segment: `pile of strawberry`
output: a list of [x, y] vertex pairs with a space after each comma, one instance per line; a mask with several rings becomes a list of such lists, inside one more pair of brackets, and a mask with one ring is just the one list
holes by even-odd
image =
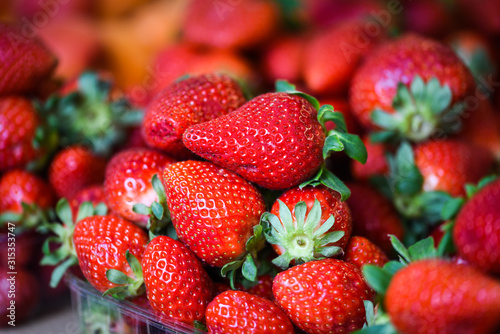
[[[392, 38], [386, 30], [370, 35], [370, 20], [361, 14], [382, 8], [369, 0], [353, 9], [348, 20], [323, 16], [318, 2], [308, 9], [324, 29], [310, 32], [312, 38], [287, 36], [261, 54], [264, 78], [277, 79], [274, 90], [257, 79], [220, 73], [220, 64], [209, 63], [207, 54], [257, 48], [273, 30], [278, 18], [275, 6], [264, 0], [243, 1], [220, 8], [201, 0], [192, 2], [187, 11], [182, 43], [167, 50], [158, 58], [164, 74], [146, 102], [133, 101], [119, 90], [106, 72], [88, 72], [61, 84], [51, 82], [57, 59], [37, 37], [26, 39], [16, 25], [0, 23], [0, 237], [17, 234], [18, 291], [34, 289], [36, 277], [23, 269], [21, 242], [32, 234], [44, 237], [41, 263], [51, 269], [51, 287], [57, 287], [66, 272], [82, 278], [104, 295], [138, 304], [164, 323], [179, 322], [216, 333], [497, 333], [500, 328], [500, 179], [497, 175], [500, 152], [500, 115], [496, 109], [495, 70], [494, 53], [479, 33], [456, 35], [451, 46], [437, 37], [441, 27], [417, 25], [408, 15], [405, 22], [413, 30]], [[36, 292], [16, 294], [20, 319], [28, 317], [36, 303]], [[3, 281], [8, 264], [0, 261], [0, 325], [4, 325], [8, 286]], [[259, 24], [246, 24], [240, 13], [259, 12]], [[409, 2], [407, 15], [419, 11]]]

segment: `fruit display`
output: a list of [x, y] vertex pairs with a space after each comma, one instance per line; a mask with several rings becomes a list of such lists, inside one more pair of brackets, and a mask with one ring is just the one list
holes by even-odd
[[0, 329], [37, 325], [42, 311], [57, 300], [68, 308], [71, 299], [80, 333], [273, 333], [500, 334], [500, 46], [500, 2], [381, 0], [115, 0], [97, 1], [5, 0], [0, 9]]

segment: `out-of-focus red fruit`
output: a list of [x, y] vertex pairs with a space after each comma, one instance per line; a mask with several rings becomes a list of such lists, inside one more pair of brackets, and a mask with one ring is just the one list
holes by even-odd
[[404, 235], [404, 228], [402, 222], [398, 216], [396, 211], [391, 202], [375, 190], [369, 186], [361, 183], [351, 183], [347, 185], [351, 191], [351, 195], [347, 201], [347, 203], [351, 211], [353, 226], [353, 234], [365, 237], [370, 240], [382, 249], [387, 254], [392, 254], [394, 251], [389, 238], [389, 234], [395, 235], [398, 239], [402, 240]]
[[[39, 301], [40, 295], [39, 287], [36, 277], [30, 272], [16, 267], [15, 270], [16, 274], [14, 275], [7, 274], [6, 270], [0, 270], [0, 327], [7, 326], [10, 321], [13, 320], [15, 325], [27, 319], [35, 309]], [[13, 311], [8, 309], [11, 305], [11, 301], [15, 301], [15, 310]], [[13, 299], [9, 294], [13, 292]]]
[[277, 80], [285, 80], [294, 83], [298, 83], [301, 78], [301, 72], [303, 64], [303, 60], [304, 46], [305, 42], [304, 37], [298, 36], [287, 36], [285, 37], [281, 37], [269, 43], [269, 45], [263, 56], [262, 65], [264, 73], [269, 81], [273, 82]]
[[16, 233], [15, 238], [15, 245], [16, 251], [12, 253], [12, 236], [7, 233], [9, 232], [0, 232], [0, 254], [3, 254], [0, 258], [0, 271], [5, 271], [10, 272], [9, 267], [11, 255], [15, 255], [15, 268], [27, 268], [36, 263], [39, 259], [38, 255], [40, 251], [43, 241], [43, 237], [39, 234], [31, 230], [29, 231], [25, 231], [21, 233]]
[[49, 0], [17, 0], [13, 1], [13, 9], [17, 17], [20, 18], [21, 22], [30, 22], [38, 28], [42, 28], [53, 20], [76, 14], [84, 14], [88, 13], [92, 1], [84, 0], [57, 1]]
[[500, 1], [496, 0], [484, 0], [479, 3], [473, 0], [457, 0], [456, 2], [459, 4], [464, 17], [469, 20], [478, 28], [484, 32], [490, 34], [496, 34], [500, 33], [500, 14]]
[[79, 16], [66, 16], [59, 19], [50, 21], [39, 29], [39, 34], [41, 38], [54, 53], [58, 59], [58, 64], [55, 71], [54, 76], [59, 79], [65, 80], [75, 78], [85, 70], [90, 67], [99, 49], [98, 40], [98, 36], [96, 28], [90, 20]]
[[376, 43], [386, 35], [382, 27], [373, 33], [368, 30], [370, 26], [363, 20], [349, 21], [343, 22], [317, 34], [307, 44], [304, 54], [304, 62], [302, 67], [303, 77], [308, 88], [315, 93], [342, 94], [348, 91], [350, 81], [356, 68], [363, 57], [368, 54]]
[[69, 202], [74, 218], [78, 217], [77, 216], [80, 205], [85, 202], [91, 202], [95, 206], [101, 203], [106, 204], [106, 200], [104, 192], [103, 185], [97, 184], [82, 189], [73, 196]]
[[247, 49], [258, 44], [272, 36], [278, 22], [278, 12], [276, 7], [271, 1], [260, 0], [217, 1], [193, 0], [188, 8], [183, 26], [184, 38], [188, 41], [199, 44], [226, 49]]
[[366, 163], [362, 164], [356, 161], [352, 160], [351, 171], [355, 179], [362, 180], [368, 180], [374, 176], [387, 174], [388, 170], [387, 160], [385, 155], [386, 151], [385, 145], [380, 143], [372, 143], [368, 135], [362, 138], [367, 151], [368, 157]]
[[452, 27], [453, 23], [453, 19], [448, 10], [445, 3], [439, 1], [429, 0], [425, 0], [413, 1], [409, 0], [403, 2], [402, 5], [404, 8], [402, 22], [405, 30], [411, 31], [429, 36], [437, 37], [442, 36], [448, 32]]

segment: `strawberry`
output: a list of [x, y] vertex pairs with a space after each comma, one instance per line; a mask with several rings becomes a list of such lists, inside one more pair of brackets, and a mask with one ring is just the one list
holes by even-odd
[[133, 265], [126, 264], [129, 260], [126, 256], [127, 251], [134, 256], [139, 263], [142, 261], [143, 256], [148, 240], [147, 234], [138, 226], [124, 219], [110, 215], [105, 216], [92, 216], [82, 219], [75, 225], [72, 239], [80, 267], [85, 277], [93, 287], [99, 291], [103, 292], [118, 285], [108, 280], [107, 271], [111, 269], [117, 270], [124, 273], [128, 276], [133, 274], [135, 276]]
[[466, 18], [468, 19], [478, 28], [484, 33], [494, 35], [500, 33], [500, 19], [497, 14], [500, 10], [500, 3], [495, 0], [485, 0], [481, 2], [481, 6], [477, 6], [476, 2], [472, 0], [457, 0], [459, 7], [463, 13]]
[[10, 276], [7, 270], [0, 270], [0, 327], [15, 326], [21, 322], [29, 319], [38, 304], [40, 300], [40, 290], [37, 278], [33, 273], [20, 268], [16, 268], [16, 274]]
[[[241, 263], [247, 260], [253, 263], [252, 256], [246, 252], [256, 253], [263, 245], [263, 241], [253, 237], [255, 225], [259, 225], [259, 218], [265, 210], [265, 204], [261, 195], [253, 185], [239, 176], [231, 172], [207, 162], [189, 161], [183, 161], [167, 166], [162, 175], [162, 182], [165, 188], [168, 206], [173, 224], [179, 238], [183, 242], [204, 262], [212, 266], [222, 267], [235, 261]], [[251, 277], [251, 282], [256, 277]]]
[[349, 207], [352, 215], [353, 229], [353, 234], [367, 238], [380, 248], [387, 254], [392, 254], [393, 250], [388, 235], [390, 234], [394, 235], [402, 239], [405, 232], [403, 224], [391, 202], [370, 186], [362, 183], [348, 183], [348, 186], [351, 191], [351, 195], [347, 201]]
[[268, 221], [272, 227], [271, 231], [265, 237], [272, 245], [279, 257], [273, 260], [274, 264], [283, 269], [287, 269], [292, 259], [296, 263], [304, 263], [321, 257], [331, 257], [343, 252], [352, 231], [351, 215], [347, 203], [340, 201], [339, 194], [324, 186], [315, 187], [293, 188], [283, 193], [273, 205], [270, 214], [266, 214], [262, 217], [262, 221]]
[[182, 142], [182, 135], [188, 127], [198, 123], [202, 123], [231, 112], [243, 104], [245, 100], [243, 94], [236, 81], [225, 75], [207, 74], [189, 78], [173, 84], [169, 86], [158, 95], [148, 108], [142, 124], [142, 134], [145, 141], [149, 146], [160, 149], [175, 156], [186, 157], [190, 155], [189, 151], [185, 148]]
[[[205, 123], [194, 125], [187, 129], [183, 136], [183, 141], [186, 147], [198, 155], [234, 172], [262, 187], [275, 190], [290, 188], [310, 179], [316, 174], [311, 184], [315, 185], [322, 182], [342, 193], [342, 199], [348, 198], [348, 189], [340, 185], [340, 180], [323, 168], [324, 158], [328, 157], [331, 150], [338, 151], [345, 149], [348, 156], [362, 161], [366, 160], [364, 148], [359, 137], [347, 133], [344, 119], [340, 113], [334, 113], [331, 106], [325, 105], [319, 110], [318, 100], [297, 91], [293, 85], [279, 81], [276, 86], [280, 92], [263, 94], [253, 99], [233, 112]], [[325, 136], [324, 123], [330, 120], [337, 122], [337, 128], [328, 132]]]
[[471, 110], [469, 118], [464, 123], [463, 127], [460, 133], [461, 138], [465, 140], [487, 149], [493, 154], [496, 160], [500, 159], [500, 117], [489, 100], [480, 100], [477, 109]]
[[188, 8], [184, 22], [183, 29], [184, 37], [186, 40], [194, 43], [206, 45], [224, 49], [231, 49], [250, 48], [260, 43], [270, 36], [274, 32], [278, 19], [278, 13], [277, 9], [271, 2], [263, 0], [242, 0], [235, 3], [220, 2], [214, 3], [201, 0], [196, 0], [191, 2]]
[[44, 180], [29, 172], [21, 170], [11, 170], [3, 175], [0, 180], [0, 221], [6, 220], [19, 223], [18, 227], [30, 228], [35, 227], [46, 219], [46, 211], [52, 207], [55, 201], [55, 196], [51, 187]]
[[453, 231], [453, 239], [459, 256], [472, 264], [485, 271], [495, 275], [500, 275], [500, 209], [497, 204], [500, 198], [500, 180], [497, 179], [480, 190], [469, 200], [465, 204], [460, 210], [456, 218], [455, 225]]
[[372, 299], [372, 292], [365, 282], [361, 273], [357, 267], [350, 263], [335, 259], [325, 259], [323, 260], [313, 261], [293, 267], [277, 275], [273, 284], [273, 290], [276, 302], [285, 312], [296, 326], [308, 333], [337, 333], [350, 332], [361, 328], [365, 321], [365, 309], [362, 301]]
[[206, 308], [212, 298], [212, 283], [208, 275], [195, 255], [183, 244], [166, 236], [157, 236], [149, 243], [144, 253], [142, 264], [142, 269], [148, 297], [151, 307], [158, 312], [173, 319], [192, 324], [195, 320], [200, 321], [204, 319]]
[[290, 320], [280, 308], [272, 302], [267, 299], [244, 292], [240, 291], [226, 291], [216, 297], [208, 306], [206, 312], [206, 320], [208, 332], [213, 334], [232, 333], [294, 333], [294, 329]]
[[33, 161], [39, 154], [33, 144], [37, 130], [41, 123], [37, 114], [30, 101], [24, 98], [11, 96], [9, 97], [0, 97], [0, 129], [2, 129], [2, 134], [0, 138], [0, 171], [4, 171], [13, 168], [26, 166], [29, 162]]
[[132, 209], [134, 204], [139, 203], [149, 206], [155, 201], [159, 201], [157, 195], [152, 185], [151, 180], [153, 175], [161, 173], [165, 167], [174, 162], [173, 159], [159, 152], [149, 149], [131, 149], [115, 154], [106, 167], [104, 191], [109, 208], [114, 212], [124, 218], [134, 222], [145, 227], [149, 217], [135, 213]]
[[263, 72], [269, 81], [273, 82], [280, 79], [286, 80], [293, 83], [298, 83], [301, 78], [301, 70], [303, 62], [304, 47], [305, 41], [303, 37], [292, 36], [281, 37], [274, 41], [269, 43], [269, 45], [263, 56], [262, 63]]
[[272, 289], [274, 277], [266, 274], [267, 275], [261, 275], [257, 277], [257, 282], [253, 285], [244, 289], [242, 290], [253, 295], [261, 297], [273, 301], [274, 297]]
[[348, 91], [349, 83], [355, 70], [363, 57], [369, 53], [372, 48], [382, 36], [382, 31], [375, 35], [366, 33], [364, 20], [352, 20], [335, 25], [317, 34], [309, 41], [304, 52], [304, 59], [303, 74], [306, 85], [312, 92], [317, 93], [342, 94]]
[[345, 249], [345, 253], [343, 257], [343, 261], [349, 262], [355, 265], [360, 269], [366, 264], [370, 264], [375, 265], [379, 267], [383, 267], [389, 260], [386, 254], [377, 246], [367, 239], [363, 237], [357, 236], [352, 236], [349, 241]]
[[380, 127], [385, 131], [380, 134], [385, 139], [393, 137], [398, 138], [407, 138], [413, 141], [422, 141], [433, 135], [440, 135], [444, 132], [457, 130], [456, 114], [462, 111], [460, 103], [468, 96], [472, 94], [475, 86], [471, 73], [451, 48], [444, 44], [412, 33], [408, 33], [395, 40], [384, 43], [368, 56], [363, 64], [355, 73], [350, 86], [350, 102], [353, 112], [364, 126], [370, 128]]
[[475, 183], [488, 173], [493, 163], [492, 155], [484, 149], [472, 144], [457, 140], [445, 140], [441, 141], [430, 141], [416, 146], [414, 150], [415, 164], [422, 174], [423, 178], [423, 191], [433, 191], [437, 190], [446, 192], [453, 196], [464, 194], [464, 185], [467, 183]]
[[85, 202], [90, 202], [94, 207], [102, 203], [102, 204], [107, 205], [103, 185], [92, 185], [82, 189], [75, 194], [71, 199], [69, 203], [74, 217], [76, 217], [78, 213], [79, 207]]
[[0, 96], [15, 94], [19, 94], [30, 93], [37, 89], [37, 85], [50, 77], [57, 63], [56, 59], [50, 51], [45, 46], [38, 37], [32, 35], [35, 33], [26, 26], [17, 26], [10, 24], [0, 23], [0, 48], [2, 52], [0, 56], [0, 73], [2, 73], [2, 77], [0, 81]]
[[404, 9], [402, 18], [401, 19], [404, 30], [410, 31], [427, 36], [433, 36], [437, 37], [442, 36], [453, 27], [454, 21], [450, 8], [448, 8], [446, 4], [430, 0], [423, 0], [416, 2], [409, 0], [401, 2]]
[[56, 193], [60, 197], [73, 197], [79, 191], [91, 185], [103, 183], [104, 179], [104, 175], [106, 160], [96, 156], [88, 149], [81, 146], [71, 146], [64, 149], [57, 154], [50, 165], [49, 174], [49, 180]]
[[120, 143], [124, 142], [129, 127], [139, 125], [143, 117], [143, 112], [132, 108], [129, 102], [118, 90], [109, 76], [105, 73], [85, 72], [75, 79], [70, 81], [56, 93], [50, 96], [41, 108], [41, 112], [48, 122], [58, 132], [60, 146], [86, 145], [96, 154], [102, 156], [109, 156]]
[[376, 143], [371, 140], [369, 135], [362, 138], [367, 151], [367, 160], [365, 164], [361, 164], [360, 162], [356, 161], [352, 161], [351, 168], [351, 172], [355, 179], [365, 181], [369, 180], [372, 176], [383, 175], [388, 172], [388, 166], [385, 154], [387, 149], [385, 144], [380, 143]]
[[384, 301], [385, 306], [393, 324], [399, 332], [411, 334], [415, 333], [495, 333], [500, 326], [500, 284], [496, 281], [477, 270], [467, 265], [460, 265], [441, 259], [430, 259], [415, 262], [398, 271], [390, 281]]
[[[15, 244], [16, 250], [21, 250], [23, 250], [15, 253], [15, 268], [31, 268], [38, 265], [40, 249], [45, 238], [42, 236], [33, 229], [25, 230], [19, 227], [19, 224], [12, 229], [12, 225], [7, 224], [3, 224], [0, 233], [0, 253], [5, 255], [0, 261], [0, 269], [9, 269], [9, 262], [13, 260], [7, 255], [12, 254], [12, 244], [13, 238], [12, 233], [15, 233]], [[27, 225], [25, 221], [22, 221], [23, 226]]]

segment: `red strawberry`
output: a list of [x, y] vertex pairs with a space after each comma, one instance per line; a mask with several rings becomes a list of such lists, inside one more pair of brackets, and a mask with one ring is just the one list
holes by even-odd
[[350, 102], [353, 112], [365, 127], [373, 128], [377, 126], [385, 129], [395, 136], [404, 137], [414, 141], [421, 141], [444, 130], [455, 130], [456, 117], [450, 116], [449, 111], [456, 103], [462, 101], [473, 92], [475, 85], [474, 80], [470, 72], [451, 48], [439, 42], [414, 34], [406, 34], [396, 40], [384, 43], [368, 56], [363, 64], [356, 72], [352, 80], [350, 90]]
[[485, 271], [496, 275], [500, 275], [500, 208], [498, 205], [500, 198], [500, 180], [496, 180], [482, 189], [469, 200], [461, 209], [456, 219], [453, 234], [453, 238], [459, 255], [467, 261]]
[[99, 291], [103, 292], [118, 285], [109, 281], [105, 273], [110, 269], [114, 269], [122, 272], [129, 276], [134, 276], [133, 270], [127, 262], [126, 255], [127, 250], [141, 262], [148, 242], [147, 234], [138, 226], [128, 221], [112, 215], [106, 216], [91, 216], [81, 220], [75, 225], [73, 235], [73, 243], [80, 267], [86, 279]]
[[195, 0], [190, 3], [186, 15], [183, 27], [184, 38], [188, 41], [200, 44], [226, 49], [230, 49], [249, 48], [261, 42], [270, 36], [274, 32], [278, 19], [278, 13], [277, 9], [271, 2], [263, 0], [241, 0], [236, 3], [222, 2], [209, 2], [202, 0]]
[[243, 94], [236, 81], [224, 75], [208, 74], [189, 78], [173, 84], [158, 94], [147, 110], [142, 125], [142, 134], [145, 141], [148, 145], [165, 151], [175, 156], [184, 157], [189, 156], [190, 152], [185, 148], [182, 142], [182, 135], [189, 126], [205, 122], [230, 112], [242, 105], [245, 101]]
[[[0, 272], [0, 327], [9, 326], [7, 325], [14, 327], [31, 316], [40, 299], [40, 291], [37, 279], [32, 273], [20, 268], [16, 268], [16, 274], [10, 275], [2, 268]], [[14, 306], [12, 303], [14, 301]]]
[[306, 85], [313, 93], [341, 94], [348, 91], [349, 84], [354, 72], [362, 58], [369, 53], [372, 48], [376, 43], [385, 33], [381, 30], [375, 35], [366, 33], [365, 22], [361, 20], [353, 20], [336, 25], [314, 36], [305, 49], [304, 54], [304, 59], [303, 74]]
[[386, 151], [386, 146], [381, 143], [375, 143], [371, 141], [369, 136], [364, 136], [363, 141], [367, 151], [367, 160], [365, 164], [361, 164], [360, 162], [356, 161], [352, 161], [351, 171], [355, 179], [361, 180], [365, 181], [370, 179], [371, 177], [379, 175], [384, 175], [388, 173], [388, 167], [387, 160], [385, 155]]
[[286, 36], [272, 42], [270, 42], [268, 48], [264, 54], [262, 62], [263, 71], [270, 82], [273, 82], [280, 79], [295, 83], [299, 82], [301, 78], [301, 72], [303, 61], [304, 46], [305, 42], [303, 37], [290, 36]]
[[285, 312], [296, 326], [308, 333], [347, 333], [361, 328], [365, 322], [365, 309], [362, 301], [372, 299], [372, 292], [365, 282], [360, 270], [353, 264], [334, 259], [323, 259], [325, 260], [313, 261], [299, 265], [278, 274], [275, 279], [273, 285], [274, 295], [277, 303]]
[[486, 100], [479, 100], [479, 104], [475, 110], [471, 110], [469, 118], [464, 123], [463, 128], [460, 133], [461, 137], [465, 140], [487, 149], [498, 159], [500, 159], [500, 116], [490, 101], [485, 99]]
[[475, 24], [475, 26], [485, 33], [494, 35], [500, 33], [500, 17], [496, 14], [500, 12], [500, 3], [496, 0], [486, 0], [482, 1], [479, 7], [476, 2], [472, 0], [459, 0], [456, 1], [459, 5], [465, 17]]
[[416, 146], [414, 149], [415, 164], [419, 170], [423, 177], [423, 191], [443, 191], [453, 196], [464, 195], [464, 185], [467, 183], [476, 183], [489, 172], [493, 162], [492, 155], [483, 148], [458, 140], [443, 140], [441, 141], [429, 141]]
[[0, 97], [0, 127], [1, 131], [0, 142], [0, 172], [11, 168], [22, 167], [36, 158], [38, 154], [33, 144], [37, 129], [40, 125], [40, 121], [30, 101], [21, 97]]
[[208, 332], [213, 334], [252, 333], [258, 334], [271, 333], [294, 333], [294, 329], [292, 323], [281, 309], [272, 302], [267, 299], [244, 292], [240, 291], [226, 291], [216, 297], [208, 306], [206, 312], [206, 320]]
[[351, 191], [351, 195], [347, 202], [352, 215], [353, 227], [353, 234], [365, 237], [370, 240], [383, 250], [387, 254], [391, 254], [393, 250], [388, 234], [395, 235], [398, 239], [402, 239], [404, 234], [404, 228], [401, 220], [391, 202], [371, 187], [360, 183], [351, 183], [347, 185]]
[[104, 182], [104, 175], [106, 160], [96, 156], [89, 150], [81, 146], [70, 146], [59, 152], [53, 160], [50, 166], [49, 173], [49, 181], [59, 197], [66, 197], [71, 198], [79, 191], [88, 186]]
[[269, 275], [262, 275], [257, 277], [257, 283], [254, 285], [245, 289], [244, 290], [244, 291], [257, 296], [273, 301], [274, 297], [272, 289], [274, 277]]
[[36, 36], [34, 30], [30, 29], [27, 25], [19, 26], [4, 23], [0, 23], [0, 48], [2, 52], [0, 55], [0, 72], [3, 76], [0, 80], [0, 96], [15, 94], [21, 94], [33, 92], [41, 82], [49, 78], [56, 65], [57, 60]]
[[500, 326], [500, 284], [496, 281], [473, 268], [467, 265], [460, 265], [440, 259], [429, 259], [415, 262], [398, 271], [390, 282], [384, 302], [391, 320], [398, 332], [411, 334], [424, 333], [495, 333]]
[[272, 206], [271, 213], [274, 217], [268, 215], [262, 218], [270, 222], [273, 228], [271, 234], [267, 239], [272, 245], [279, 257], [273, 260], [274, 264], [284, 269], [288, 268], [289, 263], [293, 260], [297, 263], [302, 263], [314, 260], [319, 256], [330, 257], [337, 255], [343, 251], [350, 237], [352, 229], [351, 215], [347, 204], [341, 201], [339, 194], [324, 186], [315, 187], [293, 188], [282, 194]]
[[453, 27], [454, 22], [452, 14], [446, 4], [430, 0], [425, 0], [415, 1], [408, 0], [402, 2], [402, 6], [404, 9], [402, 13], [404, 17], [401, 20], [405, 30], [410, 31], [428, 36], [442, 36]]
[[182, 161], [168, 166], [164, 171], [162, 179], [173, 224], [181, 241], [185, 243], [201, 260], [213, 266], [221, 267], [233, 261], [242, 259], [248, 253], [245, 247], [247, 241], [253, 234], [253, 227], [259, 224], [260, 215], [265, 211], [265, 203], [260, 193], [247, 181], [233, 173], [208, 162], [188, 161]]
[[[8, 269], [10, 259], [7, 255], [12, 254], [12, 242], [13, 240], [11, 232], [15, 232], [15, 245], [16, 249], [15, 258], [15, 268], [31, 268], [32, 266], [36, 266], [39, 261], [40, 250], [43, 243], [44, 237], [33, 229], [28, 230], [24, 230], [17, 225], [14, 229], [9, 223], [3, 224], [2, 229], [0, 232], [0, 253], [5, 255], [0, 260], [0, 271], [3, 270]], [[27, 226], [26, 222], [21, 220], [22, 225]]]
[[283, 189], [295, 186], [311, 178], [318, 170], [323, 162], [322, 151], [325, 139], [325, 135], [321, 125], [317, 120], [317, 112], [311, 103], [299, 96], [285, 93], [268, 93], [259, 96], [248, 102], [234, 112], [211, 121], [190, 127], [184, 134], [183, 140], [186, 147], [198, 155], [239, 174], [248, 180], [268, 189]]
[[379, 267], [383, 267], [389, 260], [386, 254], [377, 246], [367, 239], [363, 237], [358, 236], [354, 236], [350, 238], [348, 243], [345, 249], [345, 253], [342, 259], [355, 265], [360, 269], [366, 264], [371, 264]]
[[106, 205], [106, 200], [103, 185], [93, 185], [82, 189], [78, 192], [71, 198], [70, 203], [71, 209], [74, 217], [76, 217], [79, 209], [82, 203], [86, 202], [90, 202], [94, 207], [102, 203]]
[[206, 308], [212, 297], [212, 282], [197, 258], [188, 248], [178, 241], [165, 236], [157, 236], [149, 243], [143, 256], [142, 268], [149, 301], [153, 309], [170, 318], [192, 324], [195, 320], [203, 321]]
[[44, 180], [29, 172], [21, 170], [11, 170], [3, 175], [0, 180], [0, 213], [8, 212], [21, 213], [23, 210], [22, 203], [30, 205], [34, 204], [43, 209], [47, 209], [53, 206], [55, 197], [51, 188]]
[[145, 215], [140, 215], [132, 210], [134, 204], [139, 203], [149, 206], [154, 202], [158, 201], [158, 197], [153, 187], [151, 182], [153, 175], [161, 173], [165, 167], [176, 161], [159, 152], [149, 149], [130, 149], [116, 154], [108, 164], [106, 168], [104, 188], [107, 203], [110, 209], [124, 218], [132, 221], [142, 226], [146, 226], [149, 217]]

